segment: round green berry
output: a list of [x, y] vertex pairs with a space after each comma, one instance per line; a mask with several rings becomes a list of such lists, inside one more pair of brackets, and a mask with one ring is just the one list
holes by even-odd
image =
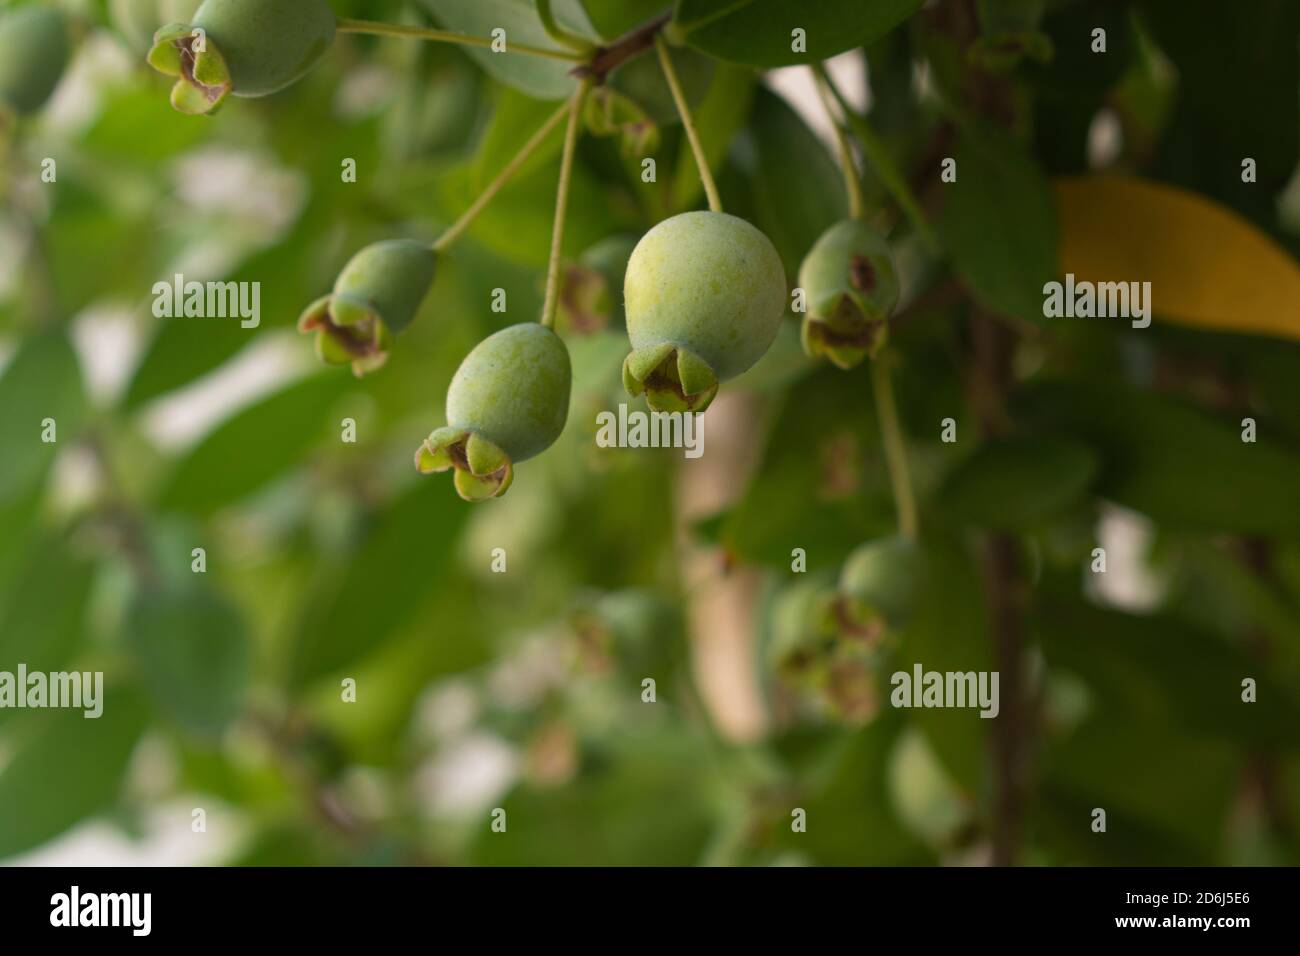
[[799, 285], [805, 292], [807, 311], [803, 324], [803, 344], [808, 354], [814, 357], [824, 355], [841, 368], [851, 368], [867, 357], [874, 357], [887, 340], [887, 321], [897, 304], [899, 296], [899, 280], [887, 241], [867, 223], [850, 219], [834, 225], [818, 239], [803, 261], [799, 276]]
[[207, 113], [216, 109], [229, 94], [244, 97], [267, 96], [295, 82], [321, 59], [333, 41], [337, 22], [327, 0], [204, 0], [190, 23], [173, 23], [157, 31], [148, 61], [159, 71], [179, 78], [172, 92], [172, 104], [183, 113]]
[[450, 384], [446, 404], [448, 425], [433, 432], [416, 453], [416, 468], [423, 473], [439, 472], [454, 468], [456, 490], [468, 501], [503, 495], [513, 479], [513, 466], [544, 451], [558, 439], [567, 419], [571, 385], [571, 366], [567, 348], [555, 333], [539, 324], [525, 323], [499, 331], [476, 346], [461, 364]]
[[71, 54], [67, 22], [60, 10], [42, 6], [24, 6], [0, 11], [0, 110], [6, 109], [19, 114], [30, 114], [40, 109], [51, 96], [63, 74]]
[[624, 363], [623, 382], [631, 394], [645, 393], [650, 406], [661, 411], [703, 411], [714, 398], [719, 384], [749, 369], [766, 353], [777, 335], [785, 310], [787, 286], [781, 260], [767, 236], [745, 220], [722, 213], [696, 211], [682, 214], [659, 223], [639, 241], [629, 261], [624, 284], [627, 327], [633, 350]]

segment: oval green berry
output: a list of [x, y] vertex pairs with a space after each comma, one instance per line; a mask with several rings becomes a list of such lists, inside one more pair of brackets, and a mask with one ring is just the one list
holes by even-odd
[[25, 6], [0, 12], [0, 109], [7, 109], [19, 114], [30, 114], [40, 109], [48, 100], [59, 83], [69, 59], [70, 47], [67, 21], [59, 10], [42, 6]]
[[179, 78], [172, 92], [172, 104], [183, 113], [208, 113], [217, 108], [228, 94], [244, 97], [260, 97], [276, 92], [295, 82], [321, 59], [333, 41], [337, 22], [327, 0], [205, 0], [189, 24], [173, 23], [157, 31], [148, 60], [157, 70]]
[[887, 339], [887, 321], [897, 304], [899, 296], [899, 279], [887, 241], [867, 223], [851, 220], [835, 224], [821, 236], [803, 260], [798, 282], [806, 297], [807, 312], [803, 324], [803, 343], [808, 354], [814, 357], [824, 355], [841, 368], [852, 368], [868, 357], [874, 357]]
[[416, 453], [416, 468], [424, 473], [455, 469], [455, 485], [461, 496], [471, 501], [502, 495], [513, 479], [513, 466], [544, 451], [558, 439], [567, 419], [571, 385], [571, 366], [567, 348], [555, 333], [539, 324], [525, 323], [499, 331], [476, 346], [461, 364], [450, 384], [446, 404], [448, 426], [434, 431]]
[[433, 283], [436, 269], [436, 254], [429, 245], [411, 240], [387, 240], [365, 247], [349, 261], [338, 277], [332, 294], [314, 302], [300, 317], [297, 327], [304, 333], [316, 333], [318, 350], [323, 360], [332, 364], [352, 364], [358, 376], [381, 366], [387, 359], [392, 336], [406, 328], [416, 316]]
[[785, 310], [787, 286], [781, 260], [767, 236], [745, 220], [722, 213], [696, 211], [678, 215], [656, 225], [639, 241], [628, 263], [624, 291], [627, 326], [633, 350], [624, 363], [624, 383], [631, 395], [644, 392], [651, 407], [665, 411], [703, 411], [715, 395], [719, 384], [749, 369], [766, 353], [777, 335]]

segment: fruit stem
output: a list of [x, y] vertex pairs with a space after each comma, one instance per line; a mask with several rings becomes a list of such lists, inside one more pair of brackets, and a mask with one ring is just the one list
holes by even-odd
[[919, 203], [882, 142], [865, 118], [852, 109], [823, 66], [818, 63], [812, 65], [813, 71], [834, 97], [840, 107], [846, 121], [863, 147], [865, 156], [883, 185], [893, 197], [912, 224], [930, 252], [935, 253], [939, 252], [939, 244], [932, 228], [921, 210]]
[[898, 515], [900, 533], [906, 538], [913, 539], [917, 536], [918, 524], [916, 505], [913, 493], [905, 444], [898, 415], [890, 373], [888, 353], [883, 353], [870, 363], [873, 388], [887, 465]]
[[559, 44], [587, 56], [595, 49], [595, 44], [586, 39], [563, 28], [555, 18], [551, 0], [536, 0], [536, 11], [539, 19], [548, 36]]
[[[336, 32], [394, 37], [403, 37], [481, 47], [492, 47], [496, 41], [491, 38], [480, 37], [454, 32], [422, 27], [353, 19], [340, 19]], [[559, 50], [511, 42], [505, 44], [505, 52], [522, 53], [572, 62], [586, 62], [586, 55], [571, 51]]]
[[434, 252], [443, 252], [464, 232], [487, 205], [515, 174], [570, 111], [570, 105], [566, 103], [547, 119], [470, 206], [433, 244]]
[[549, 264], [547, 273], [546, 292], [541, 321], [544, 327], [553, 329], [559, 296], [561, 249], [564, 233], [567, 207], [582, 108], [592, 83], [592, 79], [584, 79], [568, 104], [569, 115], [561, 162]]
[[714, 212], [723, 212], [722, 205], [715, 182], [709, 168], [706, 156], [665, 42], [660, 34], [655, 36], [655, 45], [664, 75], [673, 97], [697, 165], [708, 201], [709, 209]]
[[850, 143], [844, 124], [836, 114], [831, 95], [827, 87], [827, 75], [820, 63], [811, 67], [816, 87], [826, 113], [834, 130], [848, 198], [850, 218], [860, 220], [865, 219], [865, 205], [860, 178]]

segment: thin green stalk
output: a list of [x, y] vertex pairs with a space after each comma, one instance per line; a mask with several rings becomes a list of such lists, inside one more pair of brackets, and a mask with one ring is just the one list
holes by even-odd
[[865, 217], [865, 203], [859, 173], [857, 169], [849, 139], [842, 122], [836, 115], [832, 102], [832, 96], [828, 90], [825, 71], [812, 66], [815, 84], [825, 110], [835, 132], [840, 161], [844, 177], [851, 219], [860, 220]]
[[536, 12], [548, 36], [557, 43], [588, 56], [595, 48], [595, 44], [590, 41], [571, 32], [561, 26], [555, 18], [551, 0], [536, 0]]
[[655, 35], [655, 45], [664, 75], [673, 97], [691, 148], [693, 152], [707, 198], [710, 210], [714, 212], [723, 212], [721, 200], [691, 114], [666, 45], [661, 35]]
[[571, 111], [567, 102], [551, 115], [483, 191], [469, 208], [439, 238], [431, 247], [438, 252], [444, 251], [470, 226], [475, 219], [556, 127]]
[[938, 253], [939, 245], [933, 229], [925, 217], [916, 198], [882, 142], [865, 119], [851, 108], [821, 63], [811, 65], [814, 72], [838, 102], [846, 121], [863, 147], [867, 160], [874, 169], [881, 182], [897, 202], [931, 252]]
[[[493, 45], [494, 39], [422, 27], [352, 19], [343, 19], [338, 22], [337, 32], [346, 33], [411, 38], [489, 48]], [[578, 63], [586, 62], [587, 56], [578, 52], [545, 48], [507, 41], [506, 52], [521, 53]]]
[[547, 275], [545, 300], [541, 320], [543, 326], [553, 329], [559, 296], [561, 249], [564, 233], [568, 201], [582, 108], [592, 83], [590, 79], [583, 81], [572, 97], [568, 106], [569, 116], [561, 163], [558, 187], [551, 248]]
[[889, 368], [889, 357], [886, 352], [870, 362], [873, 389], [887, 465], [898, 515], [900, 534], [909, 539], [915, 538], [918, 531], [917, 509], [913, 493], [905, 444], [897, 410]]

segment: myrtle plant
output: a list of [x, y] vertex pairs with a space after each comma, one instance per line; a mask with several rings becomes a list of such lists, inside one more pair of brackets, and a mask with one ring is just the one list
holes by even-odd
[[[0, 860], [34, 860], [88, 818], [129, 820], [138, 839], [165, 841], [150, 807], [185, 804], [193, 863], [1203, 864], [1295, 862], [1300, 712], [1300, 402], [1300, 190], [1297, 186], [1300, 8], [1287, 0], [1257, 0], [1258, 12], [1203, 0], [816, 0], [0, 0], [0, 754]], [[33, 673], [61, 692], [31, 697]]]

